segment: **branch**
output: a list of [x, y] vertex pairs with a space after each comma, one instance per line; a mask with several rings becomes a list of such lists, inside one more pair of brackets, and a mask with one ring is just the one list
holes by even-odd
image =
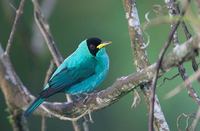
[[42, 118], [41, 123], [41, 131], [46, 131], [46, 120], [45, 116], [40, 116], [42, 117], [41, 120]]
[[[131, 46], [133, 50], [133, 57], [134, 55], [135, 59], [133, 59], [135, 66], [136, 64], [137, 70], [138, 71], [139, 71], [144, 68], [148, 66], [149, 64], [149, 62], [146, 53], [146, 46], [144, 40], [143, 41], [142, 31], [140, 27], [140, 22], [137, 9], [135, 0], [124, 0], [124, 5], [127, 21], [128, 19], [128, 25], [129, 33], [131, 41]], [[141, 57], [142, 56], [144, 57]]]
[[[173, 17], [173, 16], [180, 15], [180, 11], [178, 5], [175, 0], [168, 0], [170, 1], [165, 1], [169, 10], [169, 15]], [[189, 96], [191, 96], [194, 101], [199, 105], [200, 105], [200, 99], [193, 87], [191, 83], [189, 83], [186, 87], [188, 91]], [[180, 64], [178, 67], [178, 69], [179, 73], [184, 81], [189, 78], [188, 73], [187, 75], [186, 70], [183, 65], [184, 64]], [[181, 21], [182, 25], [182, 26], [184, 30], [185, 34], [188, 40], [191, 36], [191, 35], [188, 30], [186, 25], [185, 24], [183, 20], [182, 23]], [[178, 44], [179, 46], [178, 34], [177, 30], [173, 36], [173, 41], [175, 48]], [[197, 67], [196, 64], [197, 66], [196, 61], [194, 57], [192, 60], [193, 69], [196, 71], [198, 69], [198, 65]], [[173, 29], [174, 25], [174, 24], [172, 24], [171, 26]]]
[[18, 8], [16, 11], [16, 14], [13, 25], [12, 26], [12, 27], [9, 38], [7, 44], [6, 51], [5, 49], [5, 54], [9, 54], [10, 49], [13, 41], [15, 30], [16, 32], [16, 27], [19, 21], [19, 19], [23, 13], [24, 3], [25, 5], [25, 0], [21, 0]]
[[187, 7], [189, 6], [190, 0], [187, 0], [187, 3], [185, 7], [181, 13], [180, 16], [181, 16], [179, 20], [178, 20], [176, 24], [175, 23], [170, 33], [169, 34], [168, 40], [167, 41], [163, 46], [163, 47], [160, 52], [159, 55], [158, 61], [156, 63], [156, 71], [152, 81], [152, 85], [151, 98], [151, 104], [149, 114], [149, 126], [148, 124], [149, 131], [153, 131], [153, 127], [154, 111], [155, 95], [156, 88], [158, 76], [160, 68], [162, 68], [162, 66], [161, 65], [165, 54], [167, 50], [170, 45], [170, 44], [173, 39], [174, 34], [176, 31], [181, 22], [182, 18], [185, 14]]
[[[35, 112], [36, 114], [43, 115], [49, 117], [56, 117], [60, 119], [69, 120], [65, 117], [76, 117], [84, 113], [89, 111], [93, 112], [111, 105], [138, 86], [144, 82], [151, 81], [156, 71], [156, 64], [153, 64], [144, 69], [139, 72], [135, 73], [129, 75], [118, 79], [109, 87], [99, 92], [87, 94], [89, 95], [83, 99], [74, 100], [73, 102], [58, 103], [56, 102], [44, 102]], [[0, 87], [2, 90], [6, 100], [10, 105], [14, 106], [23, 110], [30, 104], [35, 97], [29, 92], [20, 79], [13, 68], [8, 56], [4, 54], [0, 54], [1, 55], [0, 62]], [[183, 62], [190, 60], [197, 55], [196, 51], [200, 49], [200, 37], [196, 36], [187, 41], [183, 44], [177, 47], [163, 59], [162, 66], [163, 71], [169, 71], [173, 67], [178, 65]], [[160, 76], [165, 72], [160, 72], [159, 75]], [[47, 112], [49, 111], [54, 113]]]
[[83, 129], [83, 131], [89, 131], [89, 123], [90, 121], [86, 118], [88, 117], [84, 116]]
[[[168, 99], [175, 96], [176, 95], [181, 92], [184, 88], [182, 87], [187, 87], [189, 85], [194, 81], [198, 79], [200, 76], [200, 69], [197, 71], [188, 78], [182, 83], [176, 87], [164, 96], [166, 97], [164, 98]], [[196, 101], [200, 101], [198, 97], [199, 96], [194, 96], [197, 97], [195, 98], [199, 100]]]
[[190, 128], [191, 131], [195, 131], [200, 119], [200, 107], [199, 107], [196, 113], [195, 119], [193, 120]]
[[[44, 43], [44, 39], [42, 35], [41, 34], [41, 33], [37, 27], [37, 24], [35, 23], [34, 22], [32, 26], [32, 30], [31, 45], [32, 49], [36, 55], [41, 54], [43, 54], [45, 48], [44, 47], [46, 46], [42, 43]], [[54, 0], [43, 0], [45, 1], [41, 1], [41, 11], [47, 20], [51, 17], [52, 13], [54, 10], [58, 1]]]
[[[44, 81], [44, 87], [46, 85], [48, 81], [51, 76], [51, 75], [53, 72], [54, 68], [54, 64], [52, 60], [51, 59], [49, 67], [46, 73], [46, 75]], [[42, 115], [41, 118], [41, 131], [46, 131], [46, 120], [45, 116]]]
[[[34, 16], [36, 23], [37, 24], [39, 28], [42, 33], [43, 36], [50, 51], [53, 57], [53, 59], [55, 63], [57, 66], [57, 67], [63, 62], [63, 58], [54, 41], [50, 31], [49, 28], [49, 26], [46, 20], [42, 15], [42, 13], [40, 9], [39, 4], [37, 0], [32, 0], [32, 2], [34, 6]], [[79, 131], [80, 130], [79, 127], [78, 122], [74, 121], [72, 121], [72, 124], [75, 131]], [[70, 99], [70, 95], [67, 94], [67, 101], [69, 101], [70, 103], [71, 97]]]
[[[11, 126], [12, 124], [13, 131], [29, 131], [28, 126], [27, 128], [27, 123], [25, 119], [23, 119], [22, 112], [18, 109], [20, 108], [15, 108], [15, 106], [13, 106], [10, 102], [6, 101], [6, 103], [8, 107], [10, 113], [10, 117], [9, 115]], [[24, 6], [25, 2], [25, 0], [21, 0], [18, 8], [16, 11], [15, 19], [14, 20], [11, 31], [9, 37], [6, 48], [5, 52], [3, 52], [3, 50], [0, 46], [1, 50], [0, 48], [0, 53], [3, 54], [3, 53], [8, 56], [10, 52], [10, 50], [14, 37], [15, 32], [17, 27], [17, 25], [19, 22], [19, 20], [21, 16], [23, 13]]]
[[[147, 67], [148, 67], [149, 63], [148, 59], [147, 54], [146, 48], [148, 44], [146, 46], [143, 38], [142, 31], [140, 26], [140, 22], [137, 9], [136, 6], [136, 0], [124, 0], [124, 4], [126, 15], [126, 17], [128, 21], [129, 34], [131, 39], [131, 46], [133, 51], [133, 55], [135, 59], [133, 59], [136, 66], [136, 68], [138, 72]], [[154, 116], [154, 127], [158, 130], [165, 130], [165, 131], [169, 130], [169, 128], [164, 115], [162, 111], [158, 97], [156, 95], [155, 103]], [[141, 88], [144, 94], [146, 101], [148, 110], [150, 106], [150, 91], [149, 87], [151, 86], [150, 82], [146, 83], [142, 83]]]
[[27, 124], [27, 122], [24, 118], [23, 116], [23, 112], [21, 110], [17, 109], [9, 109], [10, 116], [8, 117], [9, 119], [9, 121], [12, 126], [13, 131], [29, 131]]
[[53, 36], [52, 36], [50, 31], [49, 26], [46, 20], [42, 15], [42, 12], [41, 11], [37, 0], [32, 0], [32, 2], [34, 6], [34, 16], [36, 23], [40, 30], [50, 51], [52, 55], [54, 61], [57, 66], [58, 66], [62, 63], [63, 59], [62, 56], [57, 47], [54, 40], [53, 41]]
[[54, 64], [52, 60], [51, 59], [47, 72], [46, 70], [46, 75], [44, 81], [44, 87], [48, 82], [48, 81], [50, 78], [54, 70]]
[[81, 131], [80, 127], [78, 123], [78, 121], [72, 121], [72, 126], [73, 124], [74, 131]]

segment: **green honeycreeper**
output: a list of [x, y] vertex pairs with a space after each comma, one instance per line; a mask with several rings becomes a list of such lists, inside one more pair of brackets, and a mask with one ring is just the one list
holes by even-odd
[[26, 116], [30, 115], [37, 107], [49, 97], [57, 93], [62, 92], [69, 94], [77, 94], [86, 93], [91, 91], [95, 89], [105, 78], [108, 72], [109, 68], [109, 58], [104, 47], [110, 44], [112, 42], [102, 42], [102, 40], [94, 37], [95, 38], [90, 38], [85, 40], [80, 43], [78, 47], [70, 56], [66, 58], [63, 62], [55, 71], [50, 78], [48, 82], [44, 88], [40, 93], [39, 95], [27, 109], [24, 114]]

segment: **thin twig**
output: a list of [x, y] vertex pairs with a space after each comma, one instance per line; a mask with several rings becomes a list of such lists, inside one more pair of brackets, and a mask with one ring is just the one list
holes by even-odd
[[200, 118], [200, 107], [199, 107], [195, 116], [195, 119], [193, 120], [191, 125], [190, 128], [191, 131], [195, 131], [196, 129], [197, 124], [198, 125]]
[[[32, 36], [30, 42], [31, 40], [31, 46], [33, 51], [36, 55], [41, 54], [46, 50], [44, 50], [45, 45], [42, 43], [44, 43], [44, 39], [42, 35], [41, 34], [41, 33], [37, 27], [36, 23], [33, 23], [32, 28]], [[46, 19], [48, 20], [52, 14], [56, 6], [56, 3], [59, 1], [55, 0], [45, 0], [41, 1], [41, 10]]]
[[34, 6], [34, 16], [36, 23], [38, 26], [43, 36], [50, 51], [52, 55], [54, 61], [57, 66], [58, 66], [62, 63], [63, 59], [63, 58], [60, 52], [57, 47], [52, 35], [51, 36], [50, 28], [46, 20], [43, 16], [39, 6], [39, 4], [37, 0], [32, 0], [32, 2]]
[[132, 108], [136, 108], [138, 104], [139, 105], [141, 101], [141, 98], [137, 90], [134, 90], [133, 93], [133, 101], [131, 107]]
[[[168, 99], [178, 94], [178, 92], [179, 94], [182, 89], [183, 91], [183, 87], [185, 87], [192, 83], [193, 81], [198, 79], [199, 76], [200, 78], [200, 69], [197, 70], [199, 71], [197, 71], [188, 78], [182, 83], [175, 88], [171, 91], [168, 93], [167, 94], [165, 97], [167, 99]], [[198, 101], [199, 103], [200, 99], [199, 97], [194, 95], [195, 99], [197, 99], [197, 103]]]
[[74, 131], [81, 131], [80, 128], [79, 123], [78, 125], [78, 121], [72, 121], [72, 126], [73, 124]]
[[[186, 23], [183, 21], [182, 20], [181, 24], [184, 31], [184, 33], [186, 37], [187, 40], [189, 40], [192, 36], [187, 27]], [[176, 0], [171, 0], [173, 4], [172, 6], [174, 6], [174, 11], [175, 9], [176, 14], [180, 14], [180, 9], [178, 3], [177, 4]], [[194, 57], [192, 60], [192, 67], [195, 72], [198, 70], [198, 65]], [[196, 79], [200, 82], [200, 78]]]
[[[39, 6], [39, 4], [37, 0], [32, 0], [34, 7], [34, 16], [36, 23], [38, 26], [43, 36], [50, 51], [52, 55], [54, 61], [57, 66], [57, 67], [62, 63], [63, 59], [63, 58], [58, 48], [57, 47], [52, 35], [51, 34], [49, 27], [49, 26], [46, 20], [43, 16]], [[75, 131], [80, 131], [79, 127], [78, 122], [74, 121], [72, 121], [72, 125], [73, 125]], [[67, 99], [68, 103], [71, 99], [69, 95], [67, 94], [68, 95]]]
[[[172, 11], [171, 12], [171, 13], [175, 13], [173, 14], [178, 15], [180, 14], [180, 9], [178, 4], [176, 0], [171, 0], [169, 1], [165, 1], [169, 9], [170, 10], [174, 10]], [[183, 21], [181, 21], [181, 24], [185, 35], [187, 40], [189, 40], [192, 36], [188, 29], [188, 28], [185, 22]], [[192, 67], [195, 72], [198, 70], [198, 65], [194, 57], [192, 60]], [[198, 80], [200, 83], [200, 78]]]
[[48, 81], [51, 76], [52, 72], [53, 74], [54, 68], [54, 64], [52, 60], [51, 59], [49, 67], [46, 73], [46, 75], [44, 81], [44, 87], [46, 85]]
[[181, 22], [182, 18], [183, 17], [190, 2], [190, 0], [186, 1], [188, 2], [183, 10], [180, 15], [181, 17], [174, 26], [169, 34], [168, 40], [167, 41], [164, 45], [159, 54], [159, 56], [156, 66], [156, 72], [152, 81], [152, 86], [151, 90], [152, 88], [151, 95], [151, 101], [149, 113], [149, 119], [148, 123], [149, 121], [148, 127], [149, 131], [153, 131], [153, 126], [154, 112], [154, 108], [155, 96], [155, 92], [157, 83], [158, 75], [161, 65], [162, 62], [165, 54], [170, 44], [173, 39], [173, 36]]
[[6, 51], [5, 49], [5, 54], [7, 54], [8, 55], [10, 51], [11, 46], [14, 38], [14, 34], [16, 30], [17, 25], [19, 21], [19, 19], [23, 13], [24, 3], [25, 5], [25, 0], [21, 0], [18, 8], [16, 11], [16, 14], [13, 25], [12, 26], [12, 27], [9, 38], [7, 44]]
[[169, 81], [175, 79], [178, 75], [179, 77], [179, 73], [176, 74], [171, 77], [164, 77], [162, 81], [163, 82], [159, 84], [158, 87], [160, 87], [164, 85], [166, 81]]
[[[78, 120], [80, 119], [75, 119], [77, 120], [72, 120], [72, 125], [74, 129], [74, 131], [81, 131], [80, 125], [78, 124]], [[66, 98], [67, 102], [71, 102], [72, 104], [73, 101], [70, 95], [68, 94], [66, 94]], [[80, 118], [82, 118], [81, 116]], [[81, 115], [82, 115], [82, 114], [81, 113]], [[84, 116], [84, 115], [83, 114], [83, 116]]]
[[[191, 82], [190, 84], [189, 82], [186, 86], [186, 87], [188, 91], [189, 96], [192, 97], [192, 98], [200, 107], [200, 98], [197, 93], [192, 86]], [[180, 65], [179, 68], [178, 67], [180, 73], [183, 80], [185, 81], [189, 78], [188, 75], [187, 75], [185, 70], [183, 66]]]
[[[52, 60], [51, 59], [50, 64], [48, 70], [47, 70], [44, 82], [44, 87], [46, 85], [52, 73], [54, 68], [54, 64]], [[41, 131], [46, 131], [46, 118], [43, 114], [41, 117], [42, 121], [41, 122]]]
[[154, 116], [153, 118], [154, 114], [154, 109], [155, 93], [157, 83], [158, 75], [161, 65], [163, 58], [169, 46], [171, 41], [172, 41], [173, 35], [175, 32], [177, 28], [180, 23], [180, 21], [178, 21], [176, 25], [174, 27], [170, 33], [168, 40], [164, 45], [161, 51], [160, 52], [158, 60], [156, 65], [156, 69], [157, 69], [152, 82], [152, 86], [151, 89], [152, 87], [151, 96], [151, 104], [149, 112], [149, 131], [153, 131], [153, 122]]
[[[185, 113], [180, 114], [177, 118], [176, 125], [177, 125], [177, 129], [178, 129], [178, 131], [182, 131], [182, 129], [180, 127], [179, 123], [180, 123], [180, 121], [183, 116], [183, 118], [186, 118], [186, 121], [185, 122], [187, 124], [185, 125], [185, 129], [184, 129], [185, 131], [191, 131], [191, 130], [189, 130], [189, 120], [194, 118], [194, 114], [193, 113], [190, 113], [190, 114], [185, 114]], [[193, 130], [192, 130], [193, 131]]]
[[89, 131], [89, 123], [90, 121], [86, 118], [88, 117], [84, 116], [83, 129], [83, 131]]
[[41, 127], [41, 131], [46, 131], [46, 117], [44, 116], [42, 116]]
[[[78, 122], [79, 119], [75, 120], [74, 121], [73, 119], [72, 124], [74, 131], [81, 131], [81, 128]], [[70, 95], [68, 94], [66, 94], [67, 103], [68, 102], [73, 102], [73, 101]], [[84, 118], [84, 115], [83, 116]]]
[[[169, 10], [169, 15], [172, 16], [172, 17], [180, 14], [180, 10], [176, 1], [177, 0], [168, 0], [170, 1], [166, 1], [167, 6]], [[200, 100], [199, 102], [200, 98], [198, 96], [191, 83], [189, 83], [186, 87], [186, 88], [188, 91], [189, 96], [191, 96], [194, 101], [199, 105], [200, 105]], [[178, 66], [178, 70], [181, 77], [184, 81], [187, 79], [188, 79], [188, 73], [187, 75], [186, 70], [183, 65], [184, 64], [181, 64]], [[181, 23], [184, 30], [185, 34], [188, 40], [191, 36], [191, 35], [188, 30], [186, 25], [185, 24], [183, 20]], [[174, 47], [175, 47], [179, 45], [178, 33], [177, 30], [173, 36], [173, 41]], [[195, 59], [192, 59], [192, 61], [195, 65], [196, 63]], [[175, 24], [171, 24], [172, 29], [174, 25]], [[196, 68], [193, 69], [196, 70]]]

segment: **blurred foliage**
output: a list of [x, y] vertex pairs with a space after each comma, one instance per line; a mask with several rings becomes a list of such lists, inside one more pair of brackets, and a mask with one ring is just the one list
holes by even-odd
[[[67, 57], [77, 46], [80, 41], [92, 36], [97, 36], [105, 40], [109, 40], [113, 41], [113, 45], [107, 48], [110, 58], [110, 71], [106, 81], [102, 84], [100, 88], [105, 88], [112, 84], [116, 78], [126, 75], [135, 71], [135, 67], [133, 65], [132, 55], [127, 25], [122, 1], [110, 0], [91, 0], [77, 1], [70, 0], [66, 1], [58, 1], [49, 21], [52, 33], [59, 48], [63, 56]], [[30, 45], [30, 41], [32, 36], [32, 27], [34, 22], [33, 15], [33, 7], [31, 1], [26, 1], [24, 13], [20, 20], [20, 24], [18, 25], [11, 51], [11, 58], [16, 71], [24, 83], [35, 96], [42, 88], [45, 75], [51, 56], [47, 48], [44, 49], [42, 55], [35, 54]], [[92, 115], [95, 122], [89, 126], [92, 131], [123, 131], [138, 130], [140, 131], [147, 130], [147, 118], [148, 113], [144, 101], [135, 109], [131, 109], [132, 99], [133, 97], [131, 93], [115, 104], [109, 107], [94, 113]], [[173, 80], [164, 82], [166, 83], [157, 89], [157, 93], [161, 102], [161, 105], [171, 130], [177, 130], [176, 125], [176, 119], [179, 114], [184, 113], [191, 113], [196, 112], [197, 106], [194, 102], [188, 95], [186, 90], [171, 99], [164, 99], [165, 94], [182, 82], [181, 78], [179, 76]], [[169, 30], [169, 25], [165, 24], [162, 24], [151, 27], [145, 31], [150, 35], [150, 44], [148, 47], [148, 56], [152, 64], [157, 58], [160, 49], [167, 38]], [[8, 39], [15, 13], [15, 10], [9, 5], [8, 0], [0, 0], [0, 41], [5, 48]], [[138, 0], [137, 3], [141, 23], [145, 23], [145, 14], [149, 11], [155, 10], [155, 5], [164, 5], [161, 0], [148, 1], [142, 0]], [[58, 129], [61, 131], [68, 130], [72, 130], [71, 123], [67, 121], [61, 121], [57, 119], [49, 119], [47, 121], [47, 131], [53, 131]], [[2, 93], [0, 93], [1, 102], [0, 103], [0, 129], [6, 131], [11, 130], [7, 117], [6, 107]], [[29, 119], [29, 123], [30, 129], [37, 131], [40, 130], [41, 118], [33, 115]], [[185, 66], [189, 74], [192, 74], [191, 64], [189, 61]], [[164, 76], [170, 77], [177, 73], [177, 69], [174, 69]], [[64, 97], [64, 94], [54, 96], [53, 100], [58, 101]], [[10, 0], [14, 7], [18, 7], [19, 0], [14, 1]], [[195, 87], [200, 86], [196, 83], [193, 83]], [[149, 16], [155, 17], [157, 15], [155, 14]], [[37, 43], [41, 45], [46, 43]], [[181, 124], [184, 126], [184, 120]], [[161, 77], [160, 82], [163, 81]], [[200, 90], [196, 88], [199, 92]]]

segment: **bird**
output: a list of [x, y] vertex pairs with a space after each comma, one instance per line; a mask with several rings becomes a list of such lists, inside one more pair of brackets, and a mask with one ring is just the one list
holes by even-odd
[[74, 95], [91, 92], [92, 91], [101, 84], [106, 77], [108, 73], [109, 69], [109, 57], [107, 53], [105, 48], [106, 46], [111, 44], [112, 42], [111, 41], [107, 41], [103, 42], [100, 38], [94, 37], [83, 40], [81, 43], [80, 43], [76, 50], [64, 60], [60, 66], [54, 71], [51, 76], [47, 83], [39, 94], [39, 95], [25, 111], [23, 116], [27, 117], [48, 98], [53, 95], [62, 92], [67, 94]]

